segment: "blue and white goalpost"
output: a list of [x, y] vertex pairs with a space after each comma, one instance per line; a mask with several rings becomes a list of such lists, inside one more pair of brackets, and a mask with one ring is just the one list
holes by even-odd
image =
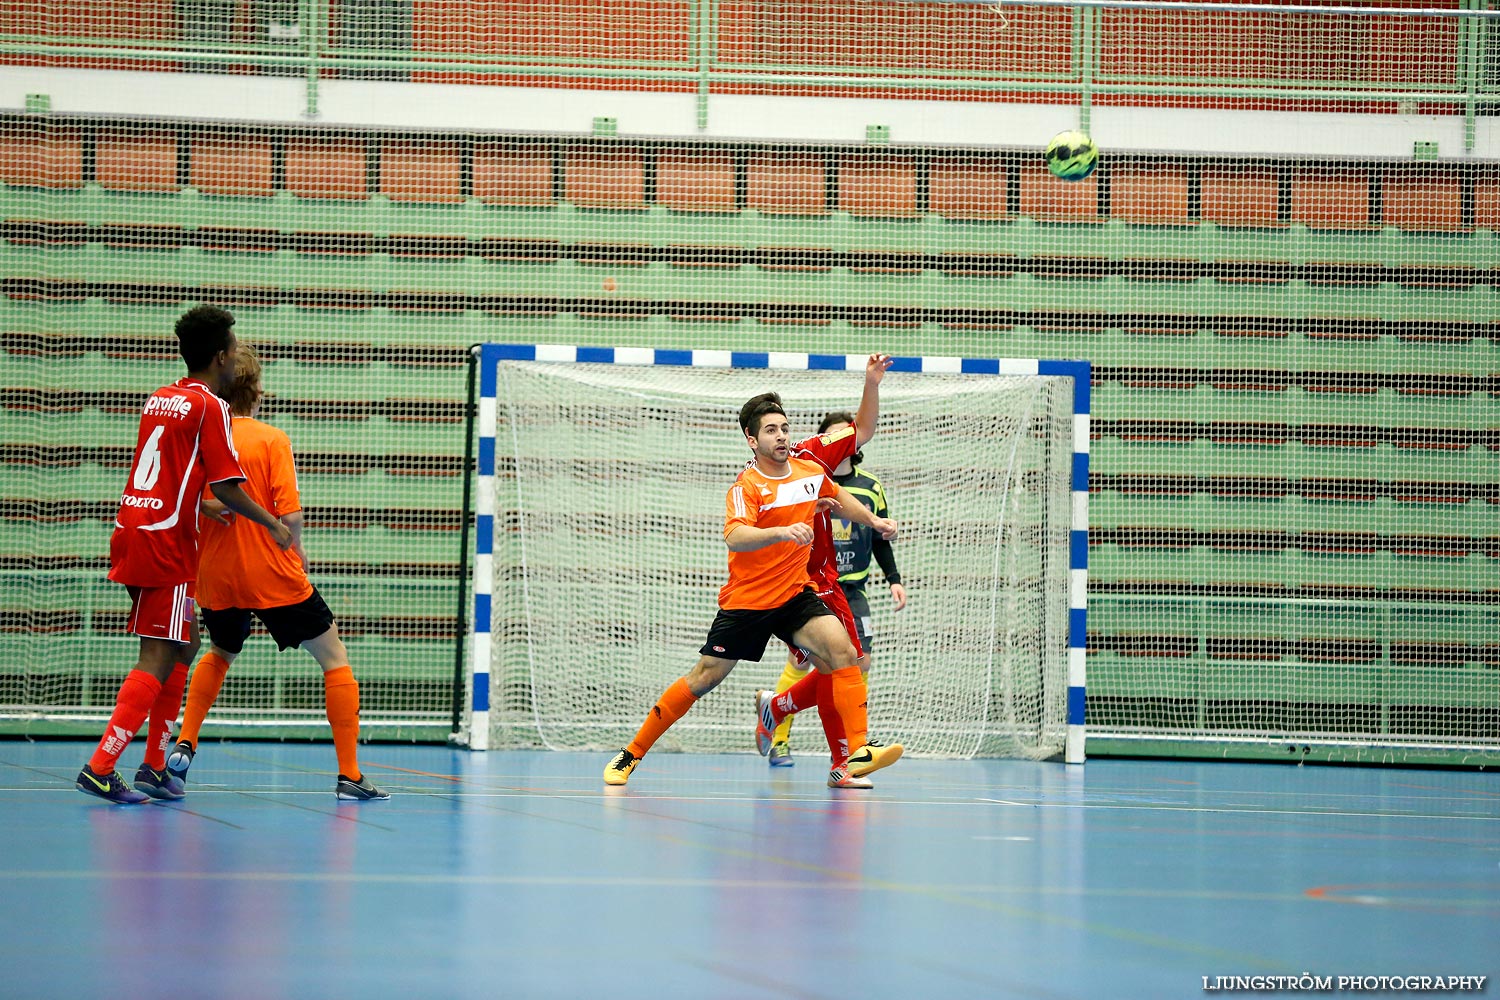
[[[477, 344], [477, 482], [465, 723], [455, 738], [475, 750], [520, 746], [607, 750], [624, 744], [662, 688], [689, 669], [713, 616], [726, 562], [721, 537], [724, 495], [748, 456], [736, 419], [741, 403], [761, 391], [780, 392], [797, 437], [811, 435], [824, 412], [858, 407], [867, 355]], [[1090, 363], [1075, 360], [897, 357], [881, 386], [881, 422], [862, 465], [882, 480], [902, 531], [894, 549], [911, 602], [897, 615], [873, 564], [868, 588], [874, 631], [870, 710], [872, 735], [930, 756], [1060, 756], [1070, 764], [1085, 760], [1085, 677]], [[774, 640], [761, 664], [746, 662], [669, 732], [661, 747], [705, 753], [752, 747], [751, 691], [775, 681], [785, 653]], [[816, 722], [804, 723], [811, 746]]]

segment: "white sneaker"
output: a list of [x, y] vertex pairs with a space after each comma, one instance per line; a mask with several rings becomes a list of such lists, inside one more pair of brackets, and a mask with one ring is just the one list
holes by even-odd
[[857, 789], [873, 789], [873, 783], [869, 778], [852, 776], [845, 767], [841, 766], [830, 770], [827, 783], [830, 788]]

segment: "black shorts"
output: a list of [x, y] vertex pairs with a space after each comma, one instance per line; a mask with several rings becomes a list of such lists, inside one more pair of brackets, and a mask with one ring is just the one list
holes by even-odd
[[760, 661], [770, 639], [774, 635], [791, 645], [793, 634], [814, 617], [833, 614], [809, 587], [779, 607], [772, 609], [721, 609], [713, 622], [700, 654], [724, 659]]
[[861, 647], [866, 654], [871, 650], [873, 635], [869, 602], [864, 586], [841, 585], [852, 614]]
[[281, 651], [298, 646], [325, 633], [334, 623], [333, 614], [315, 587], [311, 596], [298, 604], [266, 609], [249, 609], [231, 608], [220, 610], [201, 609], [203, 622], [213, 644], [228, 653], [239, 654], [250, 632], [252, 615], [261, 620]]

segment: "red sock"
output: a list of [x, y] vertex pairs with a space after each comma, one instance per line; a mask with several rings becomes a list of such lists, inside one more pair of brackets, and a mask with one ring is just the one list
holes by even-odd
[[785, 691], [776, 695], [772, 701], [772, 709], [774, 720], [778, 723], [787, 716], [800, 712], [817, 704], [818, 674], [816, 670], [811, 670]]
[[117, 769], [119, 757], [146, 719], [162, 685], [154, 676], [140, 669], [131, 669], [118, 691], [115, 706], [104, 734], [88, 765], [96, 775], [107, 776]]
[[626, 747], [637, 758], [644, 756], [664, 732], [693, 706], [698, 699], [688, 688], [685, 678], [678, 678], [662, 695], [647, 716], [636, 736]]
[[857, 665], [851, 665], [834, 671], [830, 676], [832, 700], [843, 723], [849, 751], [854, 752], [864, 747], [868, 740], [867, 691], [865, 683]]
[[165, 766], [165, 755], [171, 739], [172, 728], [178, 717], [187, 680], [189, 665], [179, 662], [174, 664], [168, 678], [162, 685], [150, 708], [144, 759], [144, 764], [160, 772]]
[[836, 768], [846, 763], [850, 752], [842, 718], [839, 714], [833, 698], [833, 686], [831, 675], [818, 673], [817, 705], [819, 714], [831, 753], [831, 766]]

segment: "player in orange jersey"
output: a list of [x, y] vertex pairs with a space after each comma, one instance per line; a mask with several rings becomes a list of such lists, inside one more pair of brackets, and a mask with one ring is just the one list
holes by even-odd
[[[151, 394], [143, 407], [135, 451], [110, 542], [110, 579], [125, 585], [133, 600], [127, 628], [140, 637], [139, 659], [122, 684], [103, 738], [74, 783], [78, 789], [119, 804], [183, 798], [182, 784], [165, 770], [165, 749], [180, 706], [189, 665], [200, 644], [193, 597], [199, 552], [198, 499], [205, 487], [225, 505], [265, 529], [247, 527], [272, 546], [284, 549], [292, 544], [292, 533], [240, 487], [245, 477], [230, 437], [228, 408], [218, 394], [234, 375], [237, 343], [231, 313], [213, 306], [199, 306], [182, 315], [174, 329], [189, 375]], [[117, 771], [119, 756], [149, 717], [145, 758], [130, 789]]]
[[863, 775], [895, 762], [902, 748], [868, 745], [864, 686], [847, 632], [815, 593], [807, 571], [807, 547], [814, 539], [813, 520], [819, 510], [838, 505], [844, 516], [874, 527], [874, 514], [832, 482], [826, 468], [814, 461], [793, 457], [789, 423], [776, 393], [765, 393], [745, 402], [738, 420], [754, 458], [727, 493], [724, 530], [730, 580], [719, 590], [719, 609], [693, 670], [669, 686], [652, 708], [634, 739], [609, 762], [603, 774], [606, 785], [624, 785], [637, 764], [666, 730], [702, 697], [723, 681], [741, 658], [759, 661], [772, 634], [810, 651], [831, 666], [831, 698], [854, 752], [848, 769]]
[[262, 534], [213, 508], [212, 498], [204, 497], [205, 508], [217, 522], [205, 526], [196, 588], [212, 646], [194, 669], [178, 742], [166, 763], [170, 774], [184, 782], [197, 748], [200, 727], [218, 695], [227, 671], [249, 635], [252, 615], [262, 621], [282, 651], [299, 645], [315, 658], [324, 671], [325, 702], [339, 768], [334, 794], [342, 800], [384, 800], [390, 796], [367, 781], [358, 765], [359, 689], [330, 609], [307, 577], [307, 559], [301, 540], [304, 519], [290, 441], [284, 432], [256, 419], [264, 395], [261, 362], [250, 348], [241, 346], [237, 361], [237, 373], [225, 392], [233, 415], [232, 434], [246, 477], [245, 490], [278, 516], [293, 536], [292, 548], [285, 552], [267, 544]]

